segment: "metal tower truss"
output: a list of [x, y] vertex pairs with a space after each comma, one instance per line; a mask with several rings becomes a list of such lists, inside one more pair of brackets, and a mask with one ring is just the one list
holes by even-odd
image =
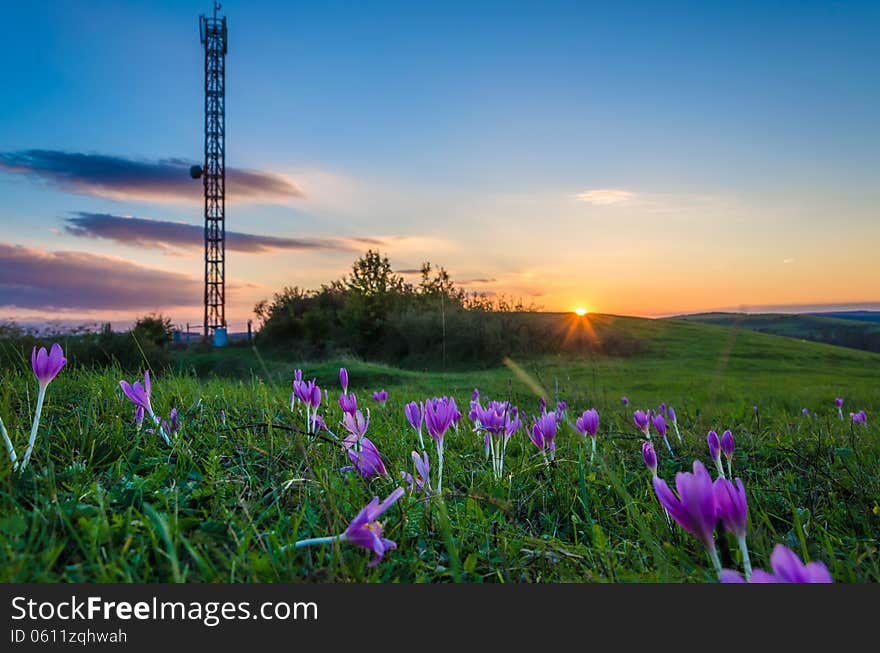
[[226, 327], [225, 310], [225, 56], [227, 52], [227, 31], [226, 18], [217, 16], [220, 5], [215, 1], [213, 17], [200, 16], [200, 35], [205, 53], [205, 152], [203, 176], [204, 189], [205, 244], [204, 333], [206, 337], [217, 328]]

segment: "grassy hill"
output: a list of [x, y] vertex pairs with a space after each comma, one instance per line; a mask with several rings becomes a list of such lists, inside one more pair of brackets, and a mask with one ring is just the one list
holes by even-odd
[[[711, 581], [715, 578], [700, 544], [668, 521], [656, 499], [640, 453], [641, 437], [633, 426], [632, 410], [667, 403], [676, 407], [682, 439], [670, 434], [674, 457], [655, 439], [662, 477], [670, 482], [698, 458], [708, 464], [706, 431], [732, 429], [737, 442], [732, 471], [746, 484], [749, 504], [749, 544], [754, 565], [766, 568], [773, 546], [783, 542], [804, 558], [824, 561], [837, 581], [880, 581], [876, 536], [880, 523], [880, 445], [876, 416], [880, 410], [880, 355], [694, 322], [593, 315], [581, 320], [557, 313], [531, 317], [570, 332], [570, 338], [615, 339], [633, 344], [627, 355], [529, 356], [482, 370], [418, 371], [352, 360], [301, 362], [247, 348], [176, 352], [172, 368], [153, 370], [152, 405], [162, 417], [177, 408], [182, 426], [171, 448], [133, 422], [133, 406], [121, 394], [117, 381], [134, 376], [117, 368], [94, 368], [72, 361], [51, 384], [32, 464], [22, 475], [0, 464], [0, 581], [158, 582], [179, 581], [221, 582], [362, 581], [378, 582]], [[503, 479], [495, 479], [468, 418], [446, 435], [442, 496], [407, 495], [383, 517], [384, 535], [398, 544], [378, 567], [367, 567], [371, 555], [345, 543], [296, 549], [295, 541], [339, 533], [373, 496], [385, 497], [400, 484], [400, 471], [414, 471], [410, 454], [419, 441], [403, 416], [405, 402], [451, 394], [465, 413], [474, 386], [485, 399], [513, 399], [529, 427], [541, 394], [566, 400], [571, 414], [556, 436], [556, 459], [547, 465], [522, 430], [509, 439]], [[346, 364], [361, 407], [371, 409], [368, 435], [381, 451], [389, 476], [366, 480], [340, 469], [350, 463], [337, 441], [303, 435], [304, 415], [289, 408], [290, 383], [296, 366], [330, 392], [319, 411], [333, 431], [340, 432], [338, 364]], [[36, 384], [25, 359], [0, 377], [0, 412], [19, 451], [27, 440]], [[590, 463], [589, 443], [572, 428], [573, 418], [590, 406], [600, 411], [596, 459]], [[839, 418], [832, 400], [844, 396], [846, 411], [867, 410], [867, 427]], [[723, 566], [740, 569], [735, 543], [718, 532]], [[389, 402], [382, 407], [369, 396], [384, 386]], [[438, 459], [428, 438], [433, 474]]]
[[816, 314], [779, 314], [707, 313], [679, 316], [669, 319], [743, 329], [842, 346], [876, 352], [880, 352], [880, 312], [863, 311]]

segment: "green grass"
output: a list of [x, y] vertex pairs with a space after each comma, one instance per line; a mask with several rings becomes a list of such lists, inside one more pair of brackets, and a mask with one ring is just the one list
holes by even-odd
[[[676, 407], [684, 441], [669, 438], [679, 457], [672, 459], [659, 444], [660, 474], [669, 481], [696, 458], [709, 463], [704, 434], [710, 429], [732, 428], [737, 444], [733, 470], [746, 484], [750, 505], [749, 542], [754, 566], [767, 567], [772, 546], [781, 541], [805, 557], [825, 561], [838, 582], [880, 581], [877, 535], [880, 530], [880, 435], [875, 420], [880, 411], [880, 355], [772, 336], [681, 322], [593, 316], [589, 324], [598, 339], [612, 333], [640, 339], [646, 350], [634, 357], [524, 360], [482, 371], [420, 372], [346, 360], [360, 403], [371, 408], [370, 436], [381, 451], [391, 477], [367, 482], [338, 470], [349, 462], [338, 446], [288, 430], [303, 421], [289, 410], [290, 379], [296, 366], [330, 390], [331, 402], [321, 410], [337, 431], [338, 362], [285, 361], [244, 348], [177, 359], [175, 371], [155, 371], [152, 396], [158, 413], [178, 407], [183, 426], [173, 449], [132, 425], [133, 409], [118, 389], [119, 371], [66, 368], [50, 386], [40, 435], [30, 468], [18, 477], [4, 464], [0, 470], [0, 581], [163, 582], [167, 581], [252, 582], [331, 581], [602, 582], [713, 581], [712, 567], [698, 544], [680, 529], [669, 527], [651, 489], [630, 410], [666, 402]], [[494, 481], [479, 438], [467, 428], [447, 434], [442, 500], [406, 496], [384, 515], [385, 535], [399, 544], [377, 568], [366, 567], [373, 554], [343, 543], [295, 550], [289, 545], [298, 539], [339, 533], [374, 495], [384, 497], [394, 488], [418, 441], [402, 415], [406, 401], [450, 393], [464, 409], [475, 386], [486, 397], [512, 400], [529, 413], [537, 412], [539, 385], [553, 401], [557, 388], [574, 412], [594, 406], [600, 410], [599, 455], [593, 466], [575, 431], [565, 426], [558, 437], [557, 461], [548, 468], [522, 432], [508, 446], [505, 479]], [[27, 438], [37, 383], [24, 367], [0, 379], [0, 412], [20, 452]], [[867, 430], [838, 419], [832, 401], [845, 396], [845, 412], [866, 409], [870, 420]], [[738, 567], [736, 543], [719, 537], [724, 565]], [[383, 386], [391, 397], [381, 410], [368, 396]], [[200, 379], [192, 371], [220, 373]]]

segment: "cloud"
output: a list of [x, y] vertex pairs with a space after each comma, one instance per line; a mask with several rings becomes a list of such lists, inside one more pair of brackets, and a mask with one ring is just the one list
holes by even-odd
[[498, 280], [494, 278], [474, 278], [470, 279], [459, 280], [455, 281], [456, 284], [462, 286], [477, 285], [492, 284], [497, 282]]
[[590, 203], [596, 205], [609, 205], [621, 203], [631, 200], [634, 196], [633, 192], [617, 189], [594, 189], [581, 192], [575, 195], [575, 199], [580, 202]]
[[0, 306], [55, 311], [85, 310], [153, 310], [160, 307], [191, 306], [200, 304], [203, 292], [202, 281], [182, 274], [144, 267], [122, 259], [70, 251], [52, 252], [15, 245], [0, 244]]
[[[131, 159], [120, 156], [31, 149], [11, 152], [0, 152], [0, 170], [36, 178], [65, 191], [120, 200], [173, 201], [200, 202], [203, 196], [203, 182], [190, 178], [189, 169], [195, 162], [179, 158], [171, 158], [155, 160]], [[226, 167], [227, 201], [266, 202], [284, 202], [306, 196], [297, 184], [283, 176], [271, 172]]]
[[794, 263], [796, 259], [794, 258], [785, 258], [787, 259], [783, 259], [783, 264], [789, 264]]
[[[98, 213], [78, 212], [65, 220], [64, 232], [77, 237], [106, 239], [125, 245], [172, 251], [177, 249], [194, 250], [204, 248], [204, 226], [171, 221]], [[358, 251], [352, 242], [359, 243], [373, 239], [309, 238], [295, 238], [268, 236], [226, 231], [226, 250], [257, 254], [271, 253], [282, 250], [292, 251], [317, 250]]]

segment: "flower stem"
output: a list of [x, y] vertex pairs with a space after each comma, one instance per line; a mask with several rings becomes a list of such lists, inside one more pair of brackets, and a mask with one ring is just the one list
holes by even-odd
[[332, 536], [309, 538], [295, 542], [294, 547], [296, 548], [300, 548], [313, 545], [330, 543], [334, 541], [342, 539], [342, 535], [334, 535]]
[[13, 469], [17, 468], [17, 455], [12, 444], [5, 426], [1, 417], [0, 419], [0, 432], [3, 438], [9, 454], [11, 461], [13, 464]]
[[437, 481], [436, 494], [441, 495], [442, 493], [442, 482], [443, 460], [443, 449], [442, 440], [437, 440], [438, 464], [438, 468]]
[[722, 566], [716, 549], [713, 543], [713, 546], [707, 550], [711, 559], [717, 575], [720, 581], [722, 570]]
[[715, 459], [715, 462], [718, 475], [721, 478], [726, 478], [723, 467], [720, 457], [719, 457]]
[[590, 460], [590, 464], [592, 467], [596, 452], [596, 441], [595, 437], [591, 439], [592, 443], [592, 447]]
[[743, 560], [743, 564], [746, 581], [750, 583], [752, 572], [752, 568], [748, 548], [744, 537], [739, 539], [739, 545]]
[[28, 444], [19, 467], [19, 471], [23, 471], [27, 466], [31, 456], [37, 434], [43, 405], [47, 386], [42, 384], [39, 389], [32, 428]]

